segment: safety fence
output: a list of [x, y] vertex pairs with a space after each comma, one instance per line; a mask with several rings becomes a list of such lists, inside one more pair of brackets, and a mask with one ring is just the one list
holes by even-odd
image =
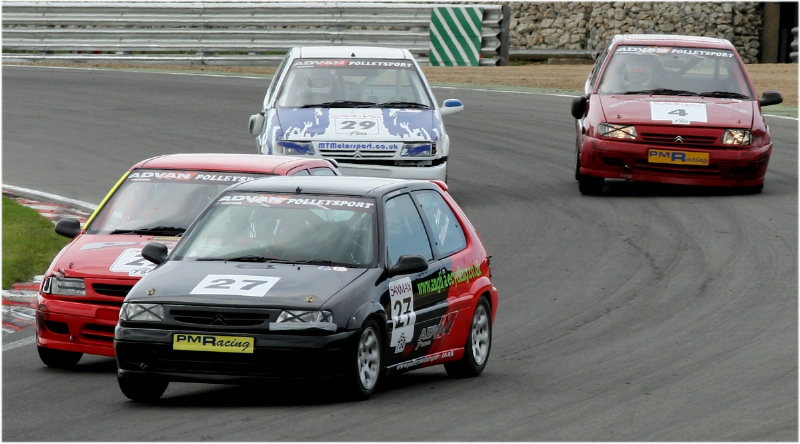
[[507, 5], [392, 3], [288, 2], [184, 1], [162, 2], [157, 1], [123, 2], [4, 1], [2, 7], [2, 36], [3, 60], [44, 61], [125, 62], [221, 65], [277, 65], [290, 47], [337, 45], [380, 46], [409, 49], [422, 65], [508, 65], [509, 25]]

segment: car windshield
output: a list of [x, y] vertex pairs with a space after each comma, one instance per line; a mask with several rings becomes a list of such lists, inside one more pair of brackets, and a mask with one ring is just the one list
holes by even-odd
[[610, 58], [598, 86], [598, 94], [643, 94], [685, 96], [701, 96], [740, 99], [748, 99], [754, 96], [748, 81], [738, 60], [730, 50], [678, 47], [654, 47], [620, 46]]
[[276, 100], [276, 106], [282, 108], [324, 107], [339, 108], [377, 107], [382, 108], [431, 108], [432, 104], [416, 65], [407, 60], [351, 60], [297, 59], [288, 69]]
[[343, 196], [295, 195], [281, 195], [266, 193], [246, 193], [231, 191], [220, 196], [193, 228], [176, 247], [172, 260], [199, 261], [227, 261], [292, 263], [325, 266], [365, 267], [372, 264], [376, 255], [375, 204], [374, 199]]
[[146, 234], [176, 236], [181, 235], [200, 212], [223, 190], [232, 184], [261, 178], [267, 175], [250, 173], [172, 170], [137, 169], [130, 173], [90, 220], [86, 233], [95, 234]]

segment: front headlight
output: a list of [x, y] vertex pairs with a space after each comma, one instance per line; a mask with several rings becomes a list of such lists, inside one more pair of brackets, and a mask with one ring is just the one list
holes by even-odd
[[311, 142], [301, 142], [282, 140], [277, 142], [275, 149], [275, 154], [290, 155], [314, 155], [315, 151]]
[[120, 320], [143, 322], [161, 322], [164, 318], [164, 310], [162, 304], [150, 304], [128, 303], [123, 303], [119, 316]]
[[622, 139], [637, 139], [637, 133], [635, 127], [631, 125], [624, 125], [616, 124], [602, 123], [598, 125], [598, 133], [604, 137]]
[[430, 157], [435, 155], [435, 144], [428, 142], [423, 142], [419, 143], [404, 143], [403, 147], [400, 152], [401, 157]]
[[322, 322], [333, 322], [332, 312], [326, 311], [318, 311], [296, 310], [283, 310], [276, 320], [277, 323], [290, 323], [294, 322], [299, 323]]
[[727, 129], [724, 134], [722, 139], [722, 143], [728, 145], [751, 145], [751, 134], [749, 130], [741, 129]]
[[43, 293], [56, 295], [73, 296], [86, 296], [84, 278], [67, 278], [62, 276], [54, 275], [46, 278], [43, 283], [42, 289]]

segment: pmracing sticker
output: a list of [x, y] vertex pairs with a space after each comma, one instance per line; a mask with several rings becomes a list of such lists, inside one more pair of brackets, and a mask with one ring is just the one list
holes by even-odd
[[651, 120], [667, 120], [677, 125], [688, 125], [692, 122], [707, 122], [706, 105], [701, 103], [671, 102], [650, 102], [651, 114]]
[[190, 294], [204, 294], [233, 295], [253, 297], [261, 297], [265, 296], [272, 286], [281, 279], [277, 277], [254, 276], [244, 275], [208, 275], [191, 290]]

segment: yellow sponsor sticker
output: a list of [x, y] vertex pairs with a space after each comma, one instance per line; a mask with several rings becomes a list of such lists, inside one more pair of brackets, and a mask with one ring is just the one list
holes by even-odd
[[691, 165], [708, 166], [710, 157], [709, 153], [705, 152], [694, 152], [654, 149], [650, 149], [648, 152], [648, 162], [653, 163], [660, 163], [686, 165]]
[[173, 350], [198, 351], [220, 352], [227, 353], [248, 353], [252, 354], [254, 349], [254, 338], [250, 337], [227, 336], [204, 334], [193, 334], [177, 333], [173, 335]]

